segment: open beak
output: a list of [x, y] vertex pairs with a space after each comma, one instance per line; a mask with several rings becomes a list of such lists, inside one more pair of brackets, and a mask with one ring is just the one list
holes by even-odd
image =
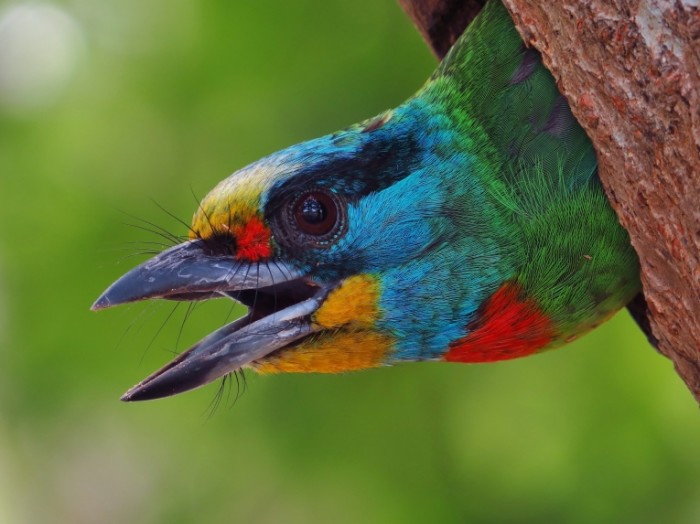
[[325, 300], [330, 288], [307, 278], [298, 270], [278, 261], [253, 263], [237, 261], [234, 257], [212, 254], [203, 240], [192, 240], [168, 249], [128, 272], [108, 288], [91, 307], [95, 311], [116, 305], [153, 298], [177, 300], [199, 300], [225, 295], [249, 306], [248, 314], [212, 333], [168, 364], [126, 392], [121, 398], [125, 401], [148, 400], [170, 396], [199, 387], [249, 364], [310, 335], [318, 330], [311, 321], [312, 316]]

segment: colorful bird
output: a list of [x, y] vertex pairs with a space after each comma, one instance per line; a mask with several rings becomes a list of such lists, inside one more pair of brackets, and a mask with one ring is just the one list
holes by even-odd
[[525, 356], [563, 345], [605, 321], [640, 291], [638, 260], [599, 183], [594, 149], [535, 51], [524, 46], [502, 4], [491, 0], [454, 46], [422, 89], [399, 107], [338, 132], [288, 148], [253, 163], [221, 182], [204, 198], [192, 221], [189, 241], [166, 250], [119, 278], [93, 305], [94, 310], [143, 299], [202, 300], [224, 296], [248, 305], [249, 314], [213, 333], [123, 395], [123, 400], [153, 399], [189, 390], [244, 367], [261, 372], [342, 372], [411, 361], [489, 362]]

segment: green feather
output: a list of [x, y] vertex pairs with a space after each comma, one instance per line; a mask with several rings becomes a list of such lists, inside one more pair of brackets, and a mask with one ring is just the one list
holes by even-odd
[[426, 85], [417, 95], [441, 107], [461, 135], [464, 148], [479, 160], [470, 175], [479, 177], [494, 206], [484, 208], [494, 226], [493, 237], [506, 255], [507, 264], [512, 270], [512, 277], [554, 322], [559, 333], [555, 345], [600, 323], [632, 298], [640, 289], [638, 260], [626, 232], [620, 225], [605, 196], [597, 176], [597, 164], [592, 144], [571, 113], [552, 76], [542, 64], [537, 51], [526, 49], [502, 3], [491, 0], [464, 33]]

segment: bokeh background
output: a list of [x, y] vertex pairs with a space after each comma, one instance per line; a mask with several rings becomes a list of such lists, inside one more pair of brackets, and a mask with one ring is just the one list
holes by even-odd
[[232, 171], [276, 149], [340, 128], [397, 104], [419, 87], [436, 63], [395, 0], [312, 0], [240, 2], [221, 0], [75, 0], [55, 3], [0, 0], [0, 523], [188, 523], [192, 522], [299, 523], [330, 522], [628, 523], [651, 522], [697, 523], [700, 519], [700, 418], [696, 405], [667, 360], [653, 352], [625, 313], [566, 349], [523, 360], [491, 365], [417, 364], [340, 376], [248, 376], [248, 389], [235, 404], [236, 384], [217, 397], [217, 385], [167, 400], [138, 404], [121, 404], [117, 398], [128, 387], [225, 321], [231, 310], [227, 303], [207, 303], [191, 312], [168, 304], [138, 305], [95, 314], [87, 309], [100, 292], [161, 240], [144, 220], [181, 235], [186, 229], [158, 206], [187, 221], [195, 208], [195, 200]]

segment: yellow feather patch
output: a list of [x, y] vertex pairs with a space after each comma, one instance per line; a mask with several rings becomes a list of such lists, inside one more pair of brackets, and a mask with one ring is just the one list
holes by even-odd
[[369, 275], [358, 275], [350, 277], [343, 282], [340, 287], [331, 292], [314, 316], [313, 321], [320, 326], [327, 329], [333, 329], [350, 324], [360, 327], [369, 327], [373, 326], [379, 315], [378, 301], [379, 297], [379, 285], [376, 279]]
[[190, 238], [209, 238], [216, 234], [229, 233], [236, 227], [247, 224], [254, 217], [259, 216], [260, 188], [251, 177], [241, 177], [235, 186], [230, 188], [231, 182], [227, 179], [222, 182], [203, 199], [194, 216], [190, 232]]
[[380, 315], [378, 304], [380, 290], [377, 280], [369, 275], [358, 275], [347, 279], [329, 295], [313, 317], [313, 322], [318, 326], [327, 330], [309, 338], [298, 345], [288, 349], [284, 349], [265, 358], [251, 366], [260, 373], [301, 372], [336, 373], [363, 369], [380, 366], [386, 361], [387, 354], [392, 350], [393, 338], [371, 329]]
[[265, 374], [286, 372], [291, 373], [337, 373], [364, 369], [379, 366], [385, 361], [385, 357], [390, 350], [393, 342], [391, 338], [373, 331], [351, 331], [324, 334], [310, 339], [297, 346], [272, 355], [257, 363], [251, 365], [258, 373]]

